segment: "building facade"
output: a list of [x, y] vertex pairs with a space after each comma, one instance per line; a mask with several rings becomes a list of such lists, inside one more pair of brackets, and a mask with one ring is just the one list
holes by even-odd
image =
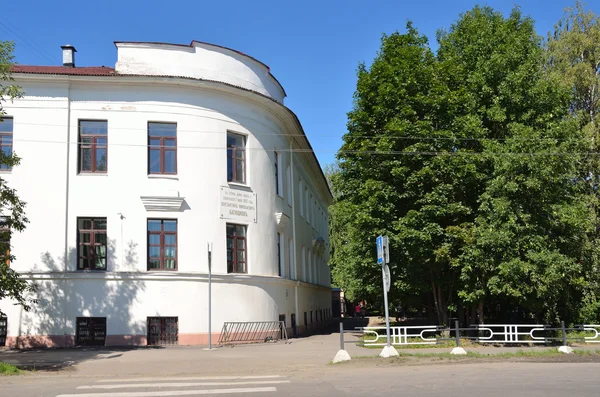
[[[37, 286], [37, 302], [28, 313], [8, 301], [0, 301], [0, 308], [7, 314], [6, 341], [7, 346], [69, 346], [87, 343], [114, 345], [175, 344], [206, 344], [210, 336], [216, 342], [224, 322], [284, 320], [289, 334], [300, 334], [324, 324], [331, 315], [330, 274], [328, 264], [328, 207], [332, 198], [325, 179], [297, 117], [284, 104], [285, 91], [263, 63], [234, 50], [196, 41], [189, 45], [117, 42], [118, 60], [115, 67], [76, 67], [74, 47], [63, 46], [63, 66], [14, 66], [12, 76], [25, 93], [23, 98], [5, 104], [6, 116], [0, 127], [4, 151], [13, 151], [23, 160], [16, 168], [0, 170], [1, 175], [27, 204], [26, 213], [30, 222], [24, 232], [11, 234], [11, 248], [16, 260], [9, 265]], [[212, 329], [208, 330], [208, 288], [209, 250], [212, 270]]]

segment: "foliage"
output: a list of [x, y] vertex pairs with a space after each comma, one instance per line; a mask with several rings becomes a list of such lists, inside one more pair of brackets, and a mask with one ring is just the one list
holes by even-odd
[[[5, 179], [0, 177], [0, 214], [5, 218], [4, 229], [0, 234], [0, 300], [11, 299], [22, 306], [25, 310], [29, 310], [32, 300], [28, 300], [27, 295], [34, 290], [33, 285], [24, 280], [16, 271], [10, 268], [10, 263], [16, 259], [11, 252], [10, 239], [14, 231], [23, 231], [28, 220], [24, 211], [26, 203], [20, 200], [15, 189], [10, 188]], [[10, 69], [14, 59], [13, 54], [14, 45], [12, 42], [0, 41], [0, 123], [5, 113], [1, 103], [11, 101], [22, 96], [22, 92], [19, 86], [13, 84]], [[9, 156], [0, 152], [0, 162], [12, 168], [18, 165], [20, 161], [19, 157], [13, 153]]]
[[16, 366], [9, 364], [8, 363], [0, 362], [0, 375], [16, 375], [21, 373], [22, 371], [17, 368]]
[[581, 168], [588, 142], [578, 120], [569, 109], [570, 92], [548, 69], [542, 40], [535, 32], [533, 21], [515, 8], [507, 18], [488, 7], [477, 7], [462, 15], [449, 29], [438, 32], [439, 49], [435, 55], [426, 40], [410, 22], [404, 34], [383, 35], [381, 49], [370, 67], [360, 64], [353, 109], [348, 115], [348, 132], [338, 156], [339, 168], [331, 178], [336, 197], [331, 210], [332, 274], [349, 299], [382, 300], [380, 270], [375, 263], [374, 238], [381, 233], [390, 235], [393, 283], [392, 301], [409, 307], [426, 308], [441, 323], [447, 323], [450, 311], [457, 312], [466, 322], [483, 321], [485, 304], [491, 316], [507, 318], [575, 321], [583, 310], [592, 311], [594, 302], [583, 303], [594, 290], [591, 277], [595, 264], [595, 248], [589, 235], [594, 226]]

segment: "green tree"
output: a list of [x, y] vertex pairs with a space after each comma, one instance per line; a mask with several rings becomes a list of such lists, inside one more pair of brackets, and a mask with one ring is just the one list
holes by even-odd
[[[592, 224], [587, 234], [591, 255], [590, 261], [597, 264], [600, 260], [600, 174], [600, 124], [599, 116], [600, 104], [600, 17], [587, 9], [582, 1], [577, 1], [574, 7], [566, 8], [563, 18], [557, 23], [553, 32], [548, 34], [547, 45], [548, 71], [570, 94], [570, 101], [568, 107], [573, 117], [578, 120], [583, 140], [586, 146], [583, 151], [589, 153], [582, 160], [579, 170], [581, 179], [587, 182], [587, 199]], [[596, 267], [586, 274], [586, 290], [578, 320], [582, 322], [591, 322], [600, 320], [600, 281]]]
[[[11, 251], [10, 236], [15, 231], [23, 231], [28, 221], [24, 211], [26, 203], [20, 200], [15, 189], [10, 188], [4, 179], [0, 177], [0, 213], [3, 218], [2, 230], [0, 234], [0, 300], [11, 299], [28, 311], [31, 303], [36, 302], [28, 297], [28, 294], [34, 291], [34, 287], [20, 276], [16, 271], [10, 268], [10, 263], [16, 259]], [[2, 116], [6, 115], [2, 104], [6, 101], [11, 101], [22, 96], [22, 92], [19, 86], [15, 85], [11, 76], [11, 68], [14, 63], [14, 42], [0, 41], [0, 122], [4, 122]], [[0, 151], [0, 163], [11, 168], [17, 166], [20, 161], [19, 157], [14, 153], [7, 154]]]
[[[536, 233], [531, 239], [539, 238], [571, 265], [583, 256], [581, 231], [587, 228], [576, 176], [578, 158], [569, 153], [577, 153], [578, 131], [567, 118], [567, 94], [545, 73], [542, 40], [535, 32], [534, 23], [515, 8], [507, 18], [488, 7], [476, 7], [463, 15], [446, 31], [438, 32], [439, 51], [433, 55], [425, 38], [409, 23], [405, 34], [396, 33], [383, 37], [381, 49], [370, 68], [360, 64], [354, 108], [349, 114], [348, 130], [338, 157], [340, 170], [333, 179], [336, 197], [331, 213], [334, 278], [352, 297], [380, 300], [381, 283], [379, 269], [375, 264], [374, 239], [378, 234], [388, 234], [391, 238], [394, 285], [392, 299], [402, 301], [405, 306], [425, 306], [434, 310], [440, 323], [447, 323], [449, 312], [457, 309], [469, 322], [484, 319], [484, 303], [489, 302], [508, 310], [514, 304], [526, 304], [525, 300], [514, 300], [516, 293], [498, 288], [498, 280], [509, 281], [502, 266], [513, 262], [521, 274], [535, 264], [543, 274], [542, 258], [528, 259], [527, 233]], [[516, 248], [500, 258], [493, 255], [502, 244], [481, 244], [494, 236], [485, 228], [505, 226], [516, 210], [534, 211], [536, 205], [544, 209], [531, 219], [532, 227], [523, 230]], [[520, 195], [510, 190], [526, 180], [541, 190], [549, 178], [554, 190], [538, 195]], [[527, 158], [529, 151], [560, 152], [557, 156]], [[554, 215], [554, 210], [560, 213], [551, 228], [544, 216]], [[505, 215], [496, 225], [494, 215], [504, 209]], [[565, 286], [565, 295], [572, 290], [575, 280]], [[542, 235], [550, 229], [554, 232], [544, 240]], [[508, 209], [501, 205], [509, 196]], [[571, 219], [564, 219], [572, 206]], [[539, 312], [537, 307], [524, 307]]]

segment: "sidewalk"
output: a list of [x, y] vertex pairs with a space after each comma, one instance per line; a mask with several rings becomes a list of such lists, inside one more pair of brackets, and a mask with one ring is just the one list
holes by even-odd
[[[133, 348], [84, 348], [64, 349], [8, 350], [0, 351], [0, 362], [5, 362], [27, 368], [34, 368], [42, 370], [65, 370], [64, 373], [81, 376], [94, 375], [121, 377], [136, 375], [182, 375], [187, 374], [218, 375], [287, 374], [298, 371], [322, 368], [331, 362], [340, 347], [338, 332], [293, 339], [287, 345], [281, 342], [275, 343], [243, 345], [232, 347], [219, 347], [209, 351], [197, 346], [179, 346], [160, 348], [145, 347]], [[527, 350], [556, 350], [556, 347], [470, 347], [466, 350], [490, 355]], [[381, 349], [370, 349], [357, 346], [353, 343], [346, 343], [345, 347], [351, 357], [374, 357], [379, 355]], [[451, 348], [438, 348], [416, 349], [402, 348], [399, 352], [416, 354], [431, 353], [448, 353]], [[589, 344], [576, 349], [595, 350], [600, 349], [600, 345]], [[357, 340], [353, 334], [345, 334], [345, 340]]]

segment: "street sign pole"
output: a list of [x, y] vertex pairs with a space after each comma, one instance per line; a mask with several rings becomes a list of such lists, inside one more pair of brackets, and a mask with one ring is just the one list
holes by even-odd
[[388, 293], [391, 283], [391, 277], [388, 265], [390, 259], [389, 256], [389, 241], [387, 236], [379, 236], [376, 240], [378, 262], [381, 266], [384, 301], [387, 343], [380, 354], [381, 357], [385, 357], [398, 356], [398, 353], [391, 343], [391, 337], [389, 317], [388, 297]]
[[387, 284], [388, 282], [392, 282], [386, 280], [386, 276], [385, 267], [387, 266], [385, 258], [386, 257], [384, 248], [384, 262], [382, 265], [382, 274], [383, 286], [384, 302], [385, 312], [386, 324], [387, 344], [387, 348], [391, 347], [390, 332], [389, 312], [388, 303], [388, 298], [387, 291], [388, 293]]

